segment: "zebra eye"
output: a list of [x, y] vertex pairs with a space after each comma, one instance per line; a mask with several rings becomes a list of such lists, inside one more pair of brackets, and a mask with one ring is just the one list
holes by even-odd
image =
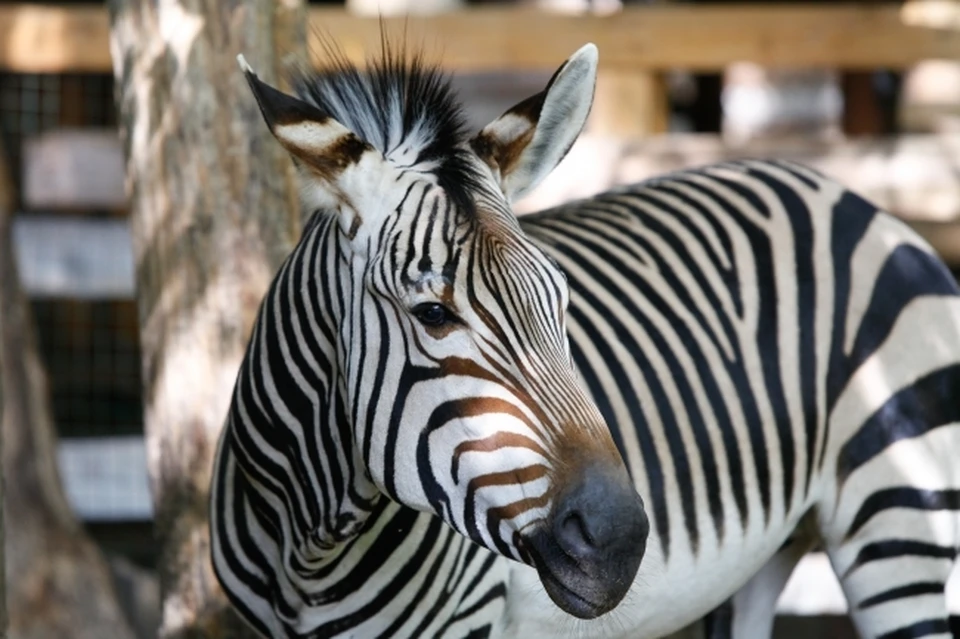
[[422, 303], [413, 308], [412, 312], [417, 319], [426, 326], [433, 327], [442, 326], [450, 322], [454, 321], [455, 318], [452, 312], [442, 305], [437, 303]]

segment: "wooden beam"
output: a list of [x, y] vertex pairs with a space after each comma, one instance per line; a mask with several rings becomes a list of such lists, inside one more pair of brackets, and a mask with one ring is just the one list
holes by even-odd
[[[926, 59], [960, 59], [960, 31], [905, 25], [897, 5], [789, 5], [772, 3], [768, 5], [658, 5], [630, 7], [611, 15], [570, 15], [521, 6], [484, 5], [437, 15], [384, 18], [389, 33], [401, 34], [406, 23], [407, 42], [420, 43], [445, 67], [460, 72], [474, 71], [552, 69], [587, 40], [599, 45], [603, 67], [657, 70], [676, 68], [716, 71], [733, 62], [746, 61], [777, 67], [904, 68]], [[107, 11], [103, 6], [0, 5], [0, 69], [24, 72], [109, 72], [112, 67], [108, 43], [109, 29]], [[349, 59], [360, 62], [379, 49], [380, 29], [378, 18], [357, 16], [340, 9], [318, 7], [310, 10], [311, 49], [316, 57], [322, 53], [321, 34], [328, 34], [341, 43]]]
[[109, 46], [109, 24], [107, 10], [103, 5], [79, 6], [65, 6], [29, 4], [0, 5], [0, 69], [26, 73], [71, 72], [110, 73], [112, 68]]
[[[587, 40], [598, 44], [602, 66], [657, 70], [672, 68], [719, 70], [731, 62], [746, 61], [777, 67], [901, 68], [923, 59], [960, 57], [960, 33], [904, 25], [897, 5], [791, 5], [771, 3], [767, 5], [694, 6], [686, 4], [637, 6], [609, 15], [568, 15], [521, 7], [482, 6], [463, 11], [409, 20], [409, 34], [430, 44], [435, 42], [445, 65], [458, 70], [476, 70], [553, 67]], [[349, 57], [358, 61], [379, 46], [379, 27], [375, 20], [361, 20], [337, 10], [314, 9], [311, 23], [342, 41]], [[384, 20], [391, 30], [402, 28], [402, 18]]]
[[[889, 138], [867, 138], [837, 143], [793, 139], [764, 141], [736, 147], [724, 143], [720, 136], [705, 134], [678, 134], [651, 136], [618, 136], [584, 134], [557, 168], [533, 193], [516, 204], [517, 213], [527, 213], [598, 192], [615, 185], [638, 181], [674, 170], [730, 159], [749, 157], [778, 157], [808, 164], [912, 224], [952, 265], [960, 265], [960, 181], [954, 168], [960, 165], [960, 135], [912, 135]], [[49, 132], [27, 143], [27, 148], [57, 152], [29, 153], [23, 169], [25, 184], [47, 185], [47, 191], [37, 188], [25, 190], [25, 203], [29, 208], [64, 207], [72, 201], [96, 202], [99, 207], [120, 210], [127, 206], [121, 173], [122, 149], [115, 131], [93, 129], [80, 136], [74, 132]], [[63, 260], [50, 262], [51, 266], [80, 258], [63, 253]], [[95, 247], [92, 242], [70, 240], [69, 245]], [[55, 162], [45, 162], [50, 157], [60, 158]]]

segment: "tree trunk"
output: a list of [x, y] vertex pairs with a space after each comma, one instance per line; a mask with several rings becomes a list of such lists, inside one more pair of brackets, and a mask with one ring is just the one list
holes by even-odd
[[232, 388], [260, 300], [277, 269], [302, 228], [294, 167], [266, 129], [235, 58], [241, 52], [264, 80], [275, 83], [285, 61], [279, 50], [296, 61], [305, 60], [305, 10], [300, 0], [110, 0], [111, 36], [121, 134], [125, 148], [137, 277], [144, 387], [146, 444], [160, 554], [159, 570], [163, 611], [161, 638], [252, 636], [226, 604], [209, 561], [208, 494], [212, 458], [227, 410]]
[[63, 491], [56, 463], [56, 443], [46, 376], [39, 357], [32, 316], [26, 295], [21, 288], [14, 258], [11, 234], [12, 188], [2, 152], [0, 148], [0, 339], [0, 385], [4, 403], [2, 417], [2, 465], [5, 485], [6, 557], [5, 576], [9, 606], [9, 637], [19, 639], [66, 637], [77, 639], [133, 639], [133, 635], [119, 607], [108, 567], [101, 553], [77, 521]]
[[[5, 576], [5, 537], [3, 513], [4, 509], [3, 454], [3, 445], [4, 393], [3, 373], [5, 361], [3, 335], [5, 335], [4, 309], [0, 306], [0, 639], [7, 639], [7, 623]], [[6, 220], [13, 208], [13, 197], [8, 183], [10, 179], [7, 174], [6, 165], [3, 149], [0, 147], [0, 260], [3, 252], [12, 248], [6, 240]], [[0, 270], [0, 288], [5, 274]], [[4, 298], [0, 289], [0, 301]]]

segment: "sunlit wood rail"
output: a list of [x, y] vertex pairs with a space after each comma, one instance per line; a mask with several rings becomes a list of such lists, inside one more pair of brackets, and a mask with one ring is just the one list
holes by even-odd
[[[432, 16], [384, 19], [390, 33], [402, 33], [405, 19], [408, 41], [421, 43], [445, 66], [460, 72], [551, 68], [589, 40], [599, 45], [603, 67], [657, 71], [672, 68], [714, 71], [736, 61], [750, 61], [775, 67], [904, 68], [926, 59], [960, 59], [960, 30], [929, 27], [906, 21], [896, 5], [785, 5], [772, 2], [768, 5], [664, 5], [631, 7], [610, 15], [573, 15], [515, 6], [482, 6]], [[108, 72], [112, 69], [109, 46], [109, 18], [104, 5], [74, 6], [15, 4], [0, 6], [0, 69], [24, 72]], [[319, 52], [318, 39], [323, 32], [337, 38], [349, 58], [360, 62], [380, 46], [379, 19], [352, 15], [341, 9], [312, 8], [309, 17], [313, 52]]]

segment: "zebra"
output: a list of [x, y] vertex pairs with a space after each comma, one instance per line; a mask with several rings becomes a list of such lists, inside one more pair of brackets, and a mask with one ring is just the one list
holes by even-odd
[[[723, 637], [769, 637], [777, 596], [799, 558], [816, 543], [826, 550], [843, 587], [856, 626], [864, 637], [950, 637], [944, 589], [960, 544], [960, 400], [960, 289], [929, 245], [897, 219], [809, 167], [781, 160], [730, 161], [683, 170], [518, 219], [509, 204], [534, 189], [564, 157], [583, 128], [592, 103], [598, 59], [597, 47], [588, 43], [562, 64], [544, 88], [471, 136], [447, 77], [418, 53], [394, 52], [387, 46], [364, 71], [334, 52], [326, 69], [296, 77], [294, 97], [269, 86], [239, 59], [265, 123], [300, 168], [303, 204], [313, 215], [264, 298], [234, 390], [211, 477], [211, 558], [218, 581], [244, 620], [266, 637], [664, 636], [708, 615]], [[732, 600], [731, 615], [710, 614]]]

